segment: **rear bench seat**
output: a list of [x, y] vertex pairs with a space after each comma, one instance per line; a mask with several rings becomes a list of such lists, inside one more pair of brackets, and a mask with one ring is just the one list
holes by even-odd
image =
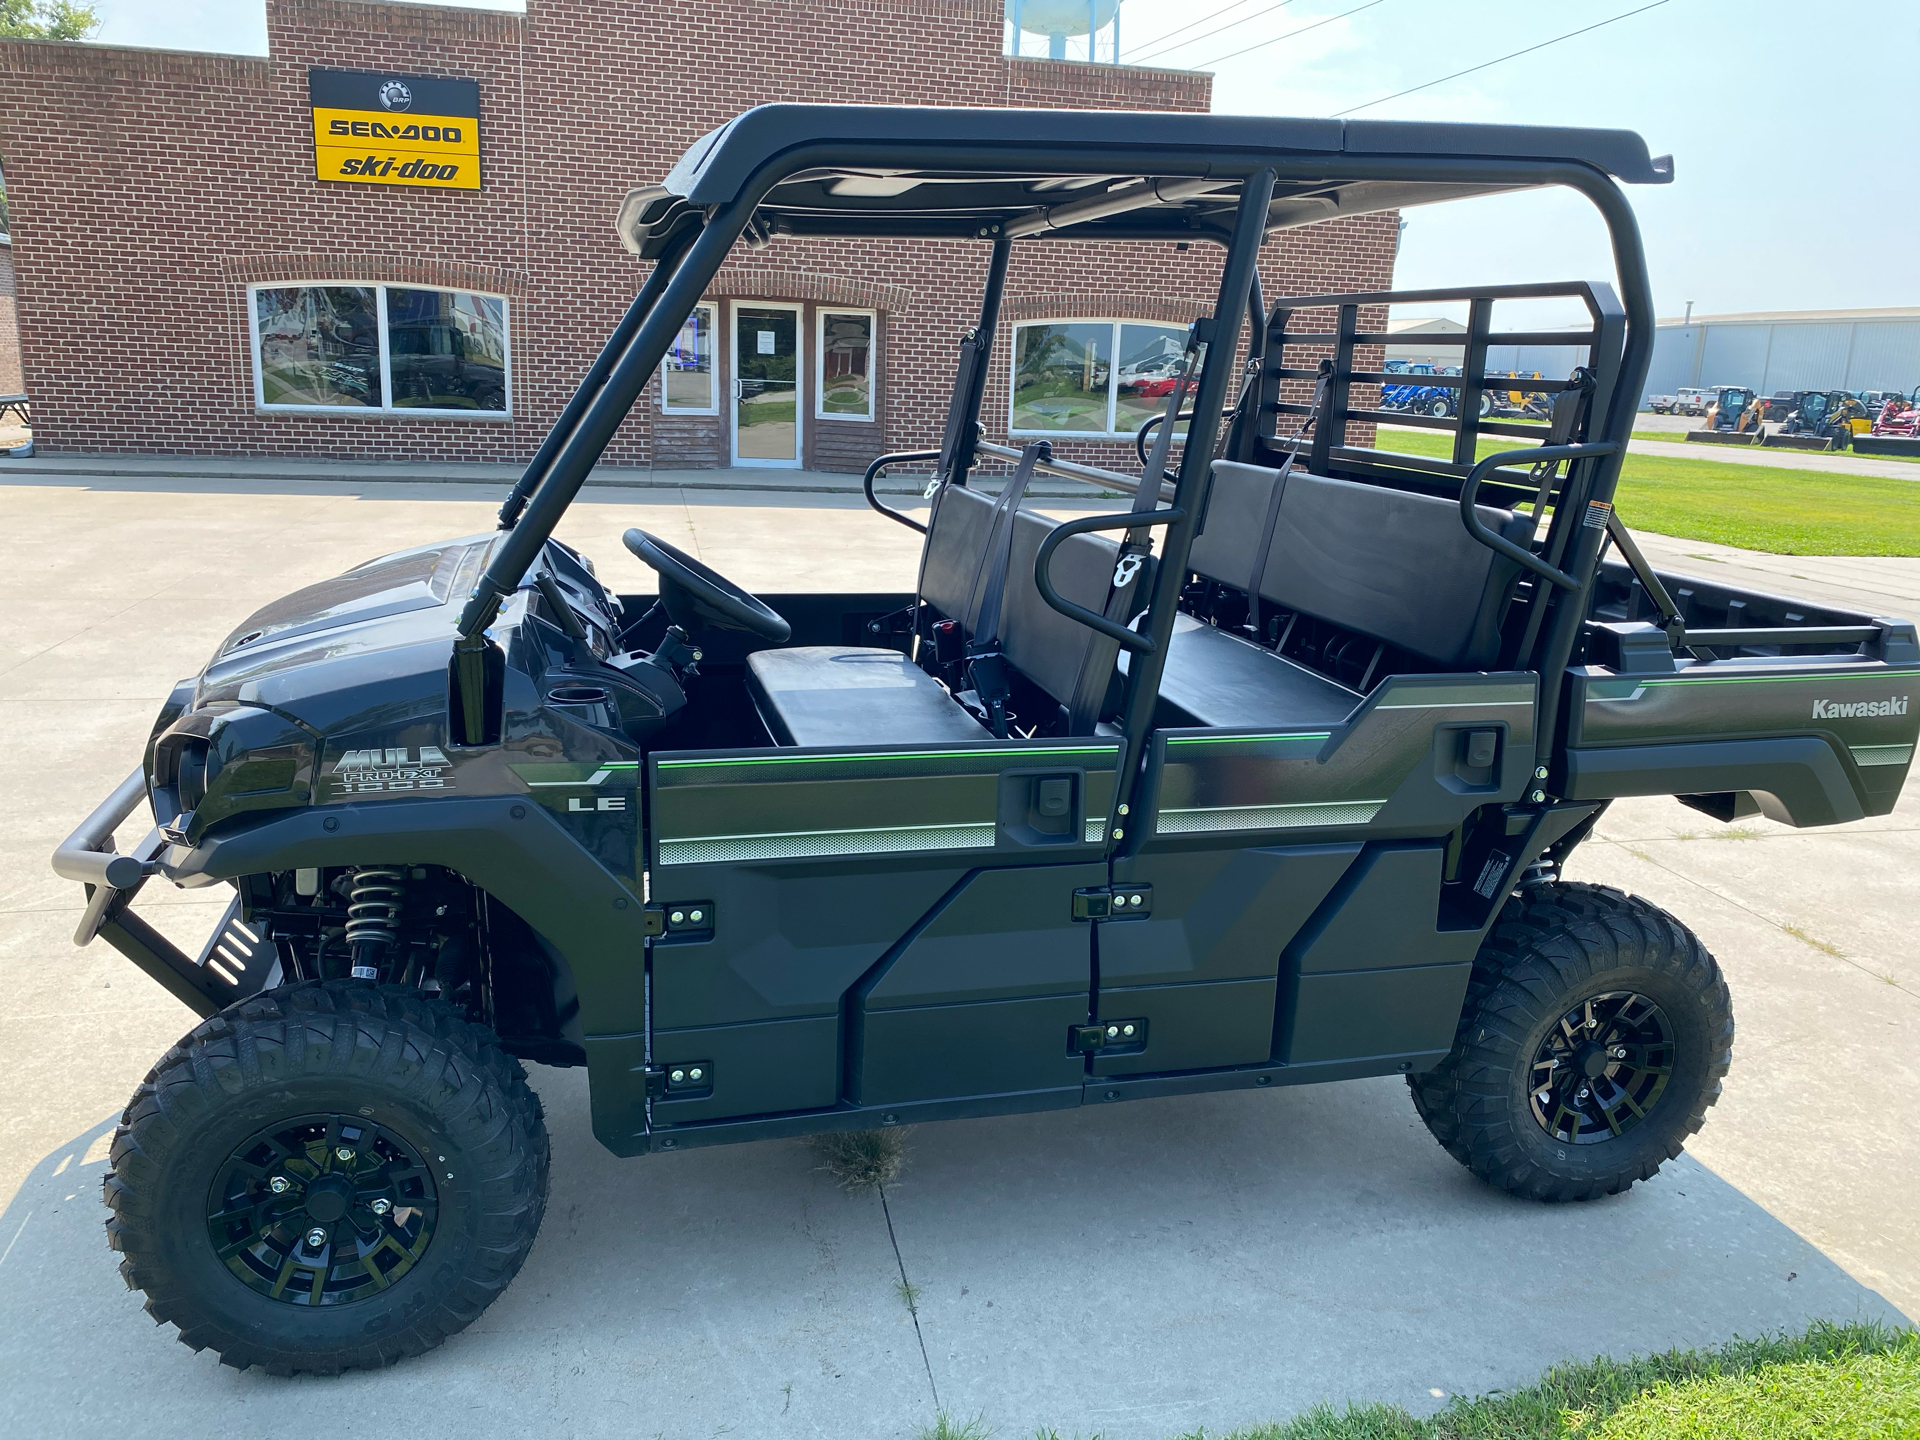
[[[896, 651], [845, 645], [759, 650], [748, 657], [748, 685], [758, 710], [778, 745], [818, 746], [982, 740], [992, 737], [935, 679]], [[1041, 598], [1033, 578], [1038, 548], [1056, 522], [1037, 513], [1018, 511], [1015, 519], [999, 627], [1003, 653], [1013, 667], [1067, 711], [1067, 734], [1088, 734], [1109, 710], [1118, 644], [1054, 610]], [[925, 600], [973, 639], [986, 587], [994, 499], [971, 488], [948, 486], [940, 494], [923, 553], [920, 590]], [[1064, 598], [1103, 612], [1120, 545], [1102, 535], [1073, 535], [1056, 550], [1050, 569], [1055, 588]], [[1144, 565], [1131, 586], [1139, 609], [1151, 592], [1152, 568]]]
[[[1450, 670], [1475, 671], [1497, 664], [1504, 616], [1519, 566], [1469, 536], [1453, 501], [1313, 475], [1216, 461], [1204, 532], [1192, 544], [1188, 568], [1207, 579], [1260, 595], [1262, 601], [1380, 639]], [[1204, 727], [1245, 728], [1276, 724], [1323, 724], [1343, 719], [1361, 702], [1361, 694], [1244, 638], [1184, 616], [1177, 617], [1161, 685], [1161, 700]], [[1480, 505], [1479, 518], [1495, 533], [1524, 546], [1534, 533], [1531, 517]], [[1269, 543], [1262, 555], [1276, 485], [1281, 487]]]

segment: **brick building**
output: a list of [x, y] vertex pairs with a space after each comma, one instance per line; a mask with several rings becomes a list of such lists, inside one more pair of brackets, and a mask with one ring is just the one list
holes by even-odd
[[[511, 461], [529, 458], [645, 274], [618, 242], [611, 221], [628, 188], [658, 180], [691, 141], [747, 106], [778, 100], [1206, 111], [1211, 77], [1198, 73], [1004, 56], [1001, 0], [529, 0], [526, 15], [359, 0], [266, 0], [270, 55], [260, 58], [25, 41], [0, 41], [0, 157], [8, 177], [23, 377], [43, 451]], [[945, 242], [775, 241], [735, 253], [607, 454], [610, 463], [672, 467], [788, 464], [853, 471], [878, 452], [938, 441], [957, 339], [974, 312], [988, 250]], [[1049, 243], [1015, 248], [984, 415], [994, 430], [1061, 436], [1065, 452], [1112, 459], [1147, 410], [1169, 345], [1212, 300], [1218, 251]], [[317, 178], [314, 70], [477, 81], [480, 186], [367, 184]], [[1397, 222], [1386, 214], [1332, 221], [1271, 239], [1262, 268], [1267, 294], [1388, 287]]]

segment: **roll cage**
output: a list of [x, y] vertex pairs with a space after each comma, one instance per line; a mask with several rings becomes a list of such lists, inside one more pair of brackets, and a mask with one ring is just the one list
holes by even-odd
[[[1623, 451], [1652, 352], [1653, 310], [1638, 226], [1616, 183], [1666, 183], [1673, 171], [1629, 131], [1048, 111], [772, 105], [749, 111], [693, 144], [662, 184], [632, 191], [618, 216], [621, 241], [653, 269], [500, 512], [504, 536], [460, 615], [454, 665], [467, 726], [478, 728], [488, 672], [486, 629], [533, 562], [734, 244], [763, 247], [775, 236], [952, 238], [989, 249], [979, 320], [963, 339], [944, 439], [934, 458], [939, 478], [962, 485], [983, 455], [1010, 454], [983, 441], [979, 413], [1011, 247], [1015, 240], [1212, 241], [1226, 252], [1214, 306], [1190, 333], [1192, 417], [1175, 475], [1159, 510], [1073, 522], [1078, 529], [1160, 529], [1160, 559], [1146, 616], [1120, 643], [1133, 652], [1121, 722], [1131, 754], [1142, 754], [1222, 420], [1231, 410], [1238, 332], [1252, 315], [1251, 355], [1261, 363], [1257, 422], [1238, 426], [1232, 442], [1245, 459], [1291, 449], [1286, 421], [1308, 408], [1280, 387], [1331, 370], [1320, 423], [1305, 442], [1314, 470], [1458, 497], [1468, 532], [1518, 561], [1561, 599], [1533, 628], [1531, 668], [1557, 674], [1573, 651], [1592, 586]], [[1270, 232], [1337, 217], [1554, 184], [1584, 193], [1608, 224], [1620, 296], [1601, 286], [1513, 287], [1391, 297], [1472, 301], [1462, 376], [1440, 379], [1467, 392], [1452, 460], [1432, 463], [1337, 445], [1345, 420], [1390, 418], [1349, 404], [1351, 384], [1384, 378], [1352, 367], [1355, 348], [1385, 339], [1359, 330], [1359, 312], [1387, 295], [1308, 296], [1264, 316], [1256, 270], [1258, 247]], [[1577, 294], [1593, 317], [1587, 345], [1585, 442], [1473, 458], [1478, 432], [1539, 434], [1474, 416], [1486, 346], [1500, 339], [1489, 326], [1495, 298]], [[1541, 482], [1510, 467], [1546, 466], [1557, 520], [1541, 555], [1485, 531], [1474, 516], [1476, 490], [1538, 491]], [[1337, 315], [1333, 332], [1290, 332], [1291, 316], [1327, 306]], [[1332, 348], [1332, 366], [1285, 365], [1288, 346]], [[1041, 461], [1057, 473], [1129, 483], [1105, 470]], [[1558, 687], [1546, 687], [1542, 733], [1551, 736]]]

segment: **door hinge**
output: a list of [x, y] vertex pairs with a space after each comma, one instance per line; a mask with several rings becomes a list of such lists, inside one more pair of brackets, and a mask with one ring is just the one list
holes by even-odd
[[646, 1096], [650, 1100], [669, 1098], [697, 1098], [712, 1094], [714, 1067], [710, 1061], [694, 1061], [665, 1065], [649, 1065], [644, 1067]]
[[1070, 1053], [1090, 1054], [1097, 1053], [1135, 1053], [1145, 1049], [1149, 1022], [1144, 1018], [1136, 1017], [1070, 1027], [1068, 1046]]
[[1116, 885], [1111, 886], [1083, 887], [1074, 891], [1072, 901], [1072, 919], [1077, 920], [1102, 920], [1145, 917], [1151, 913], [1152, 885]]
[[674, 903], [650, 902], [643, 907], [643, 936], [656, 937], [672, 934], [696, 938], [710, 938], [714, 927], [714, 905], [707, 901]]

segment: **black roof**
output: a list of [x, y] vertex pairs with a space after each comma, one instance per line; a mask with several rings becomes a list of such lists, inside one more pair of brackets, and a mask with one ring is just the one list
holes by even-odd
[[[966, 236], [1075, 204], [1083, 212], [1106, 194], [1145, 182], [1187, 182], [1161, 203], [1076, 220], [1070, 208], [1060, 214], [1075, 238], [1168, 238], [1218, 236], [1230, 221], [1241, 176], [1269, 164], [1280, 172], [1269, 223], [1276, 229], [1334, 217], [1562, 182], [1570, 165], [1636, 185], [1671, 181], [1671, 160], [1651, 158], [1641, 136], [1624, 130], [1240, 116], [1162, 112], [779, 104], [748, 110], [691, 145], [661, 185], [634, 192], [621, 216], [622, 239], [648, 255], [695, 210], [734, 201], [765, 166], [783, 159], [794, 168], [761, 200], [754, 225], [764, 231], [800, 234], [905, 234]], [[1193, 180], [1217, 181], [1197, 194]]]

